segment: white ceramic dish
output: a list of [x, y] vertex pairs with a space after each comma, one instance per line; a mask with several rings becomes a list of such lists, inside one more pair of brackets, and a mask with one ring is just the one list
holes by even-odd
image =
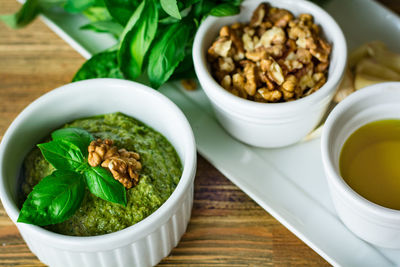
[[289, 145], [297, 142], [307, 135], [320, 121], [332, 99], [337, 87], [342, 79], [346, 63], [347, 53], [346, 43], [341, 29], [330, 15], [321, 8], [309, 1], [287, 0], [269, 0], [268, 2], [273, 6], [287, 9], [297, 16], [304, 12], [313, 15], [315, 22], [320, 25], [328, 41], [333, 44], [327, 82], [316, 92], [304, 98], [295, 101], [282, 103], [259, 103], [243, 99], [232, 94], [220, 86], [212, 76], [206, 58], [207, 51], [218, 34], [220, 27], [237, 22], [249, 22], [254, 10], [265, 0], [244, 1], [239, 15], [227, 17], [208, 17], [201, 25], [196, 34], [193, 47], [193, 59], [197, 76], [201, 85], [211, 102], [218, 120], [228, 133], [244, 143], [259, 147], [280, 147]]
[[[248, 146], [235, 140], [223, 130], [214, 117], [210, 103], [202, 90], [187, 92], [175, 83], [168, 83], [159, 90], [176, 103], [184, 112], [190, 122], [195, 135], [198, 152], [208, 160], [229, 179], [308, 245], [334, 266], [400, 266], [400, 250], [384, 249], [372, 245], [360, 239], [345, 227], [337, 215], [330, 197], [322, 165], [319, 139], [279, 149], [261, 149]], [[328, 0], [323, 7], [337, 21], [345, 35], [349, 51], [365, 42], [378, 39], [383, 41], [394, 51], [400, 52], [398, 45], [400, 41], [400, 20], [398, 16], [372, 0]], [[115, 44], [116, 40], [105, 34], [82, 31], [78, 28], [88, 22], [83, 17], [62, 13], [58, 14], [49, 14], [43, 18], [46, 24], [86, 58]]]
[[339, 168], [339, 159], [340, 153], [345, 142], [353, 132], [362, 126], [370, 122], [385, 119], [400, 119], [400, 82], [394, 82], [392, 83], [382, 83], [370, 86], [354, 93], [336, 106], [327, 118], [321, 139], [321, 144], [322, 160], [334, 205], [341, 219], [347, 227], [363, 239], [376, 245], [392, 248], [400, 249], [400, 211], [383, 207], [369, 201], [358, 194], [349, 186], [345, 182], [340, 175]]
[[190, 217], [193, 198], [193, 184], [196, 168], [196, 153], [194, 137], [188, 121], [179, 109], [166, 97], [152, 89], [137, 83], [114, 79], [94, 79], [65, 85], [50, 92], [37, 99], [21, 112], [7, 130], [0, 145], [0, 195], [3, 206], [15, 224], [18, 217], [17, 198], [17, 181], [24, 157], [31, 148], [45, 137], [53, 130], [70, 121], [84, 117], [120, 111], [140, 120], [164, 135], [175, 148], [182, 162], [183, 173], [177, 187], [165, 203], [152, 214], [135, 225], [114, 233], [99, 236], [85, 237], [66, 236], [54, 233], [37, 226], [21, 223], [16, 223], [21, 234], [31, 250], [44, 263], [51, 266], [91, 266], [95, 267], [122, 266], [151, 266], [156, 264], [174, 248], [186, 229]]

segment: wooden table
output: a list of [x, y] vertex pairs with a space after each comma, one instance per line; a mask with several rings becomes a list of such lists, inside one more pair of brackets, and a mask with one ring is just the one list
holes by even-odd
[[[324, 266], [329, 264], [295, 236], [227, 179], [199, 155], [195, 187], [195, 192], [192, 216], [187, 231], [178, 245], [159, 265], [209, 265], [214, 266], [259, 265], [303, 265]], [[76, 71], [85, 59], [54, 33], [40, 20], [37, 20], [26, 28], [17, 31], [9, 29], [0, 22], [0, 136], [4, 134], [5, 130], [20, 111], [35, 99], [47, 92], [70, 81]], [[0, 204], [0, 265], [5, 266], [23, 265], [36, 266], [44, 265], [30, 251]], [[15, 0], [1, 0], [0, 13], [12, 13], [20, 7]], [[385, 0], [382, 2], [400, 14], [400, 2]]]

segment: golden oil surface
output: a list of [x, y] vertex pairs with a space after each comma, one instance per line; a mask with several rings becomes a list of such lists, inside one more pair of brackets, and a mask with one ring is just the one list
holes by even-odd
[[382, 120], [369, 123], [356, 130], [348, 139], [345, 143], [341, 152], [339, 164], [341, 176], [352, 189], [365, 198], [379, 205], [393, 209], [400, 210], [400, 120], [391, 119], [393, 120]]

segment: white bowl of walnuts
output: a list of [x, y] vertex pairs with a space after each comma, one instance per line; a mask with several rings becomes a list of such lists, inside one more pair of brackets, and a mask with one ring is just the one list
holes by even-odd
[[193, 49], [193, 57], [196, 73], [201, 85], [211, 102], [218, 120], [225, 129], [235, 138], [250, 145], [261, 147], [278, 147], [285, 146], [298, 142], [317, 126], [324, 114], [342, 78], [346, 66], [347, 50], [344, 36], [340, 28], [331, 16], [318, 6], [308, 1], [287, 0], [243, 1], [240, 14], [228, 17], [209, 17], [201, 25], [196, 34]]

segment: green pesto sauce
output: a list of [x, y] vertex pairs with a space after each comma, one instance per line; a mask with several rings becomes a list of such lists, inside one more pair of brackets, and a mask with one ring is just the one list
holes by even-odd
[[[105, 201], [93, 195], [87, 190], [85, 197], [79, 210], [68, 220], [62, 223], [44, 227], [56, 233], [75, 236], [90, 236], [106, 234], [121, 230], [142, 220], [151, 214], [163, 204], [176, 188], [182, 173], [182, 165], [176, 152], [170, 143], [159, 133], [138, 121], [121, 113], [115, 113], [81, 119], [65, 125], [64, 127], [76, 127], [84, 129], [93, 134], [95, 138], [112, 139], [117, 147], [138, 152], [141, 157], [142, 168], [138, 185], [127, 191], [127, 207], [121, 205]], [[25, 180], [22, 185], [22, 189], [25, 199], [35, 185], [44, 177], [51, 174], [54, 169], [43, 157], [38, 148], [34, 148], [27, 156], [24, 161], [25, 173]]]

